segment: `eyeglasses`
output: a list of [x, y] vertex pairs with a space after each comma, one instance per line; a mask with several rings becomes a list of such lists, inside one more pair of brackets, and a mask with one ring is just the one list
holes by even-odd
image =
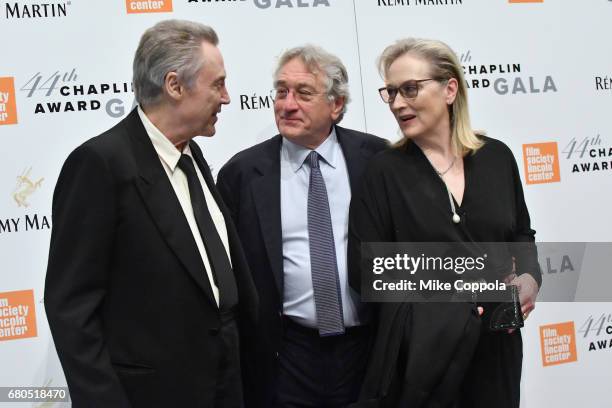
[[294, 98], [299, 102], [311, 102], [315, 97], [319, 95], [323, 95], [325, 93], [318, 93], [313, 91], [307, 88], [290, 89], [285, 87], [277, 87], [271, 91], [271, 95], [274, 101], [287, 99], [290, 91], [293, 91]]
[[385, 103], [393, 103], [399, 91], [402, 97], [409, 99], [414, 99], [417, 97], [420, 86], [418, 85], [422, 82], [436, 80], [438, 79], [433, 78], [427, 78], [429, 79], [413, 80], [407, 81], [401, 85], [400, 84], [399, 88], [388, 86], [390, 87], [383, 87], [378, 90], [380, 95], [382, 99]]

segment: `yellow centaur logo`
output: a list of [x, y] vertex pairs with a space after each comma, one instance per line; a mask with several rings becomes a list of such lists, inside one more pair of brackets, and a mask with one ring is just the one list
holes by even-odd
[[28, 197], [38, 189], [41, 185], [45, 178], [41, 178], [34, 182], [30, 177], [31, 167], [21, 175], [17, 177], [17, 185], [15, 190], [13, 194], [13, 197], [19, 207], [27, 207], [30, 205], [27, 201]]

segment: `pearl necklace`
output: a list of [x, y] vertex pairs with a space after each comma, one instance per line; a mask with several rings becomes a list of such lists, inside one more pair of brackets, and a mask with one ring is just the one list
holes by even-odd
[[452, 214], [452, 219], [453, 223], [458, 224], [461, 220], [460, 216], [457, 214], [452, 195], [448, 187], [444, 181], [443, 179], [442, 181], [446, 188], [448, 195], [450, 203]]
[[456, 161], [457, 157], [455, 156], [447, 169], [441, 172], [434, 168], [434, 169], [442, 181], [447, 191], [451, 208], [452, 214], [452, 219], [453, 223], [458, 224], [461, 220], [460, 216], [457, 214], [455, 205], [450, 190], [447, 185], [443, 178], [443, 177], [454, 165]]

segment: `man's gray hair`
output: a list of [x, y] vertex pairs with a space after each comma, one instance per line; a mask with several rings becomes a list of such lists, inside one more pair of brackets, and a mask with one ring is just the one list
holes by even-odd
[[204, 63], [201, 53], [201, 45], [204, 41], [216, 46], [218, 42], [218, 37], [216, 33], [211, 27], [195, 22], [183, 20], [164, 20], [145, 31], [140, 40], [133, 62], [133, 86], [136, 99], [142, 107], [153, 105], [159, 102], [163, 88], [166, 75], [170, 72], [176, 72], [179, 80], [189, 89], [193, 86], [198, 74]]
[[280, 72], [284, 65], [296, 58], [300, 59], [311, 73], [316, 74], [318, 71], [324, 73], [323, 78], [326, 88], [326, 94], [330, 102], [339, 98], [344, 98], [344, 104], [341, 113], [335, 123], [339, 123], [342, 119], [347, 109], [350, 98], [348, 82], [348, 74], [344, 65], [339, 58], [318, 46], [310, 45], [305, 45], [286, 50], [280, 57], [274, 75], [274, 85], [275, 87]]

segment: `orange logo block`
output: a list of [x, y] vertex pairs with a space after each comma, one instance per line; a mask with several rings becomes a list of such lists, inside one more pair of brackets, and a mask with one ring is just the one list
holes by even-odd
[[35, 312], [33, 290], [25, 290], [21, 291], [17, 291], [0, 293], [0, 341], [24, 338], [36, 337], [37, 333], [36, 316]]
[[540, 326], [541, 349], [543, 366], [548, 366], [562, 364], [577, 361], [576, 341], [574, 321], [562, 323]]
[[557, 142], [548, 142], [546, 143], [540, 143], [523, 145], [524, 165], [526, 180], [526, 184], [536, 184], [556, 182], [560, 181], [559, 159]]
[[17, 124], [17, 114], [15, 93], [14, 86], [14, 77], [0, 77], [0, 125]]
[[172, 0], [126, 0], [126, 6], [128, 14], [137, 13], [151, 13], [168, 12], [172, 12], [173, 10]]

